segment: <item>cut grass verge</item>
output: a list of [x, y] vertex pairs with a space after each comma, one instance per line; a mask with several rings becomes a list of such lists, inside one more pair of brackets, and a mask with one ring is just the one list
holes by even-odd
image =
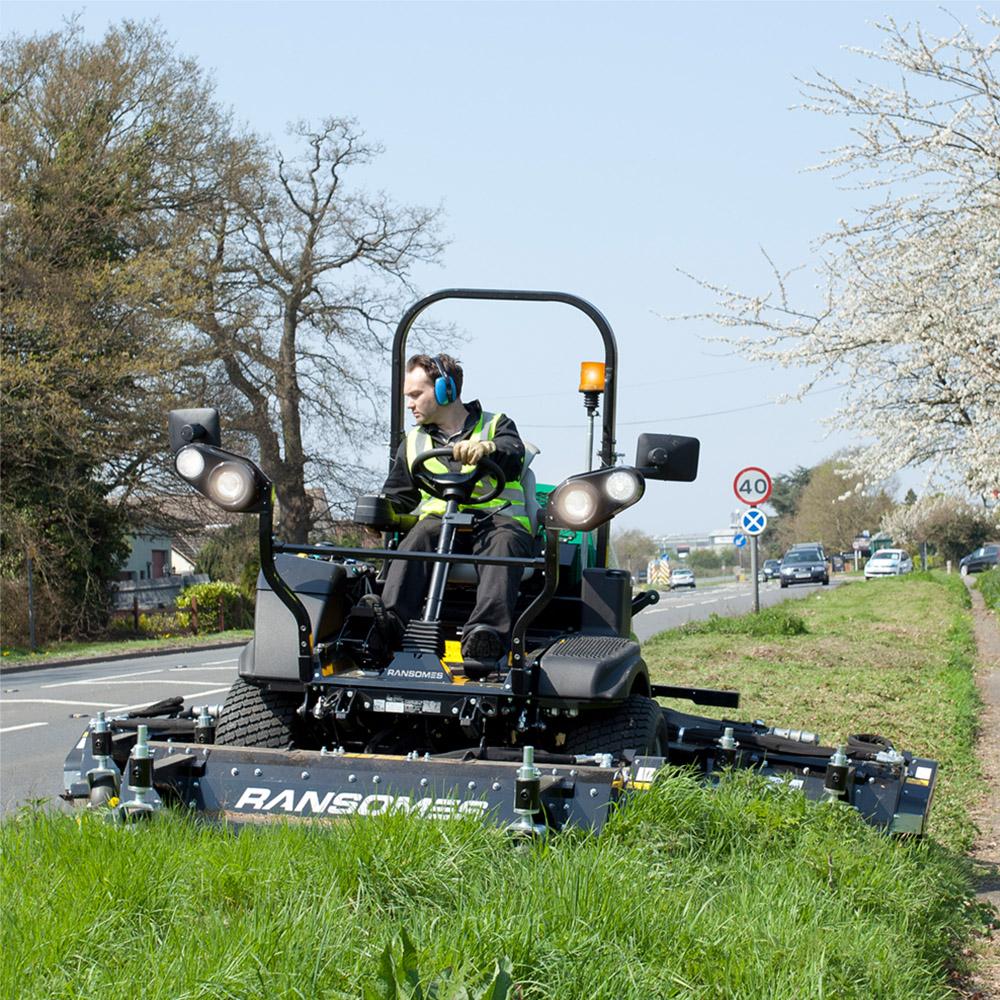
[[[645, 643], [644, 652], [654, 682], [740, 690], [740, 711], [698, 708], [706, 714], [765, 720], [770, 724], [817, 731], [828, 744], [843, 742], [850, 733], [881, 733], [902, 749], [940, 761], [941, 767], [931, 814], [931, 834], [955, 851], [966, 852], [975, 834], [967, 810], [979, 792], [979, 772], [974, 749], [976, 717], [980, 704], [973, 678], [975, 651], [966, 587], [958, 577], [936, 572], [847, 585], [817, 593], [768, 619], [760, 615], [764, 635], [757, 634], [751, 616], [664, 632]], [[800, 618], [806, 631], [787, 635]], [[689, 703], [677, 702], [678, 707], [689, 712]]]
[[235, 629], [222, 632], [172, 636], [167, 638], [117, 639], [87, 642], [66, 642], [54, 643], [33, 653], [26, 648], [11, 647], [3, 649], [0, 667], [17, 666], [73, 658], [81, 659], [104, 655], [139, 654], [193, 645], [246, 641], [253, 637], [253, 631], [248, 629]]

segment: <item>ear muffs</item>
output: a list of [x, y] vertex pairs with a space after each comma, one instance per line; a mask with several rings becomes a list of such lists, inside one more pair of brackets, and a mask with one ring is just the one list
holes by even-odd
[[435, 380], [434, 385], [436, 403], [440, 405], [446, 405], [455, 401], [458, 396], [455, 380], [447, 373], [441, 356], [435, 356], [435, 363], [440, 374]]

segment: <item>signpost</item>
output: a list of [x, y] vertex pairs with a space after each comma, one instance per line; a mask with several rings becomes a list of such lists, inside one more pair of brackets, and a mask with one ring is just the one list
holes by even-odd
[[746, 543], [747, 535], [750, 540], [752, 585], [753, 591], [753, 612], [758, 613], [760, 609], [759, 598], [758, 563], [758, 537], [767, 526], [767, 516], [757, 507], [770, 497], [773, 487], [772, 479], [766, 471], [758, 467], [746, 467], [739, 472], [734, 479], [733, 485], [734, 493], [741, 502], [749, 505], [749, 510], [743, 513], [740, 519], [740, 527], [745, 534], [738, 534], [733, 541], [740, 547]]

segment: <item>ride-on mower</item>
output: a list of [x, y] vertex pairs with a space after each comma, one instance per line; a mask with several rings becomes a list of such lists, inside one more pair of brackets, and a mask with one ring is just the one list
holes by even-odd
[[[476, 515], [467, 506], [478, 483], [477, 503], [504, 491], [503, 472], [487, 458], [463, 472], [431, 472], [427, 462], [451, 450], [431, 450], [415, 460], [412, 471], [422, 490], [445, 503], [439, 546], [435, 552], [400, 551], [396, 544], [415, 520], [378, 495], [358, 499], [356, 521], [386, 533], [382, 549], [281, 543], [273, 538], [273, 489], [266, 475], [250, 460], [222, 449], [218, 413], [209, 409], [173, 410], [168, 422], [178, 476], [221, 507], [259, 516], [260, 571], [253, 638], [239, 656], [239, 674], [222, 707], [187, 708], [176, 698], [125, 716], [97, 720], [66, 759], [66, 797], [97, 805], [119, 800], [119, 816], [147, 816], [167, 801], [240, 822], [272, 817], [370, 816], [400, 810], [429, 820], [475, 815], [533, 834], [577, 824], [599, 830], [616, 800], [649, 787], [663, 765], [690, 765], [710, 780], [728, 768], [752, 768], [815, 799], [849, 802], [872, 824], [901, 834], [923, 832], [938, 765], [898, 751], [881, 736], [856, 736], [840, 747], [821, 746], [816, 734], [754, 722], [711, 719], [660, 706], [657, 697], [736, 709], [738, 693], [654, 684], [630, 628], [632, 616], [659, 599], [654, 589], [633, 596], [629, 573], [609, 566], [609, 521], [641, 498], [649, 481], [691, 482], [697, 475], [699, 440], [670, 434], [640, 434], [633, 466], [615, 465], [617, 347], [609, 323], [595, 307], [574, 295], [551, 292], [453, 289], [434, 293], [409, 308], [397, 327], [393, 347], [390, 459], [404, 435], [402, 386], [407, 339], [413, 323], [428, 306], [447, 298], [565, 303], [589, 316], [603, 340], [603, 415], [598, 467], [550, 487], [536, 485], [529, 447], [521, 479], [537, 544], [535, 556], [516, 558], [464, 554], [462, 542]], [[490, 563], [523, 569], [509, 651], [494, 662], [464, 662], [458, 639], [475, 595], [476, 566]], [[433, 564], [420, 618], [409, 622], [398, 642], [388, 640], [377, 596], [386, 564], [393, 559], [423, 559]]]

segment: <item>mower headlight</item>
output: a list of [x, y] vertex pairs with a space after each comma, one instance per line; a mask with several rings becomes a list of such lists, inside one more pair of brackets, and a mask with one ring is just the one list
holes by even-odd
[[176, 456], [175, 465], [178, 474], [191, 482], [199, 478], [205, 470], [205, 459], [201, 451], [196, 447], [189, 446], [181, 449]]
[[257, 484], [251, 469], [239, 461], [225, 461], [215, 467], [208, 476], [206, 487], [209, 497], [220, 506], [226, 509], [235, 511], [244, 510], [256, 500]]
[[641, 495], [643, 485], [637, 473], [620, 468], [607, 477], [604, 485], [605, 491], [610, 498], [617, 503], [630, 504]]
[[612, 468], [598, 470], [569, 478], [559, 485], [551, 494], [545, 509], [545, 527], [587, 532], [609, 520], [618, 513], [638, 501], [644, 490], [644, 480], [636, 470], [625, 468]]
[[211, 445], [199, 443], [182, 446], [175, 456], [175, 466], [177, 473], [202, 494], [224, 509], [236, 512], [261, 511], [269, 494], [270, 484], [261, 471], [249, 460]]

